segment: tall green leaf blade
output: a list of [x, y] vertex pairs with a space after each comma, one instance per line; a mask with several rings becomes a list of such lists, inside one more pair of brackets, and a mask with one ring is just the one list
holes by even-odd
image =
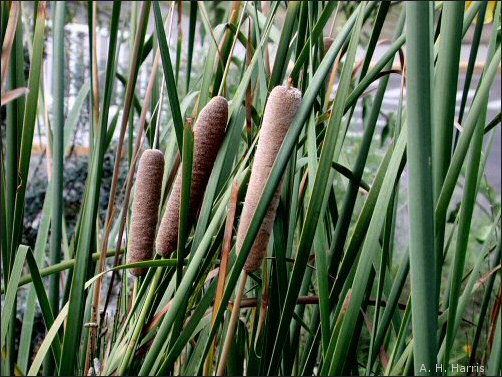
[[109, 110], [112, 92], [112, 81], [115, 76], [116, 64], [117, 35], [121, 4], [120, 1], [115, 1], [113, 5], [106, 75], [102, 109], [100, 115], [100, 122], [91, 158], [90, 171], [86, 186], [86, 193], [82, 210], [80, 226], [77, 231], [75, 268], [73, 272], [69, 297], [68, 320], [64, 336], [59, 371], [60, 375], [71, 375], [75, 373], [76, 362], [82, 329], [81, 324], [83, 320], [85, 299], [84, 286], [87, 273], [92, 236], [95, 232], [98, 199], [100, 190], [103, 165], [104, 147]]
[[278, 46], [269, 84], [269, 90], [282, 83], [287, 64], [287, 55], [290, 48], [289, 44], [292, 36], [294, 25], [295, 25], [300, 3], [299, 1], [290, 1], [288, 5], [283, 26], [282, 25], [281, 35]]
[[[52, 209], [50, 249], [49, 263], [52, 265], [60, 262], [61, 258], [62, 225], [63, 215], [63, 169], [64, 139], [64, 78], [54, 75], [52, 84], [53, 92], [53, 107], [54, 119], [53, 124], [52, 161], [53, 165], [52, 172]], [[61, 1], [54, 5], [54, 15], [53, 20], [54, 24], [53, 37], [53, 72], [64, 72], [64, 31], [65, 9], [65, 2]], [[53, 309], [57, 311], [59, 307], [59, 275], [55, 275], [50, 278], [49, 287], [49, 298]]]
[[[4, 237], [6, 244], [2, 249], [4, 280], [5, 285], [8, 278], [10, 266], [13, 261], [14, 255], [10, 261], [11, 256], [9, 252], [10, 248], [12, 230], [14, 217], [15, 201], [18, 183], [18, 173], [20, 141], [23, 127], [23, 118], [25, 106], [25, 98], [23, 96], [7, 104], [6, 121], [5, 155], [2, 156], [2, 161], [5, 165], [2, 170], [5, 175], [5, 183], [2, 190], [5, 194], [5, 205], [1, 207], [5, 214], [5, 226], [6, 230]], [[23, 30], [21, 19], [19, 16], [17, 28], [13, 43], [13, 50], [10, 57], [9, 78], [9, 89], [14, 89], [26, 86], [24, 75], [24, 71], [18, 68], [21, 64], [24, 65]]]
[[434, 132], [435, 136], [433, 140], [434, 146], [434, 189], [436, 201], [440, 191], [444, 177], [448, 169], [452, 148], [455, 111], [457, 86], [459, 67], [460, 52], [462, 40], [462, 17], [464, 10], [464, 1], [444, 2], [441, 23], [441, 30], [438, 53], [436, 72], [436, 78], [434, 86], [434, 98], [435, 98], [433, 111], [434, 127]]
[[80, 89], [76, 97], [72, 107], [67, 116], [64, 126], [65, 130], [64, 137], [64, 151], [65, 157], [70, 152], [72, 145], [72, 136], [74, 135], [75, 129], [78, 123], [81, 111], [86, 99], [90, 92], [91, 85], [91, 81], [87, 81]]
[[[486, 98], [483, 108], [479, 117], [477, 126], [472, 137], [470, 158], [467, 164], [466, 175], [461, 206], [459, 216], [458, 225], [457, 240], [451, 273], [448, 306], [448, 313], [447, 328], [444, 358], [444, 365], [450, 365], [450, 357], [456, 332], [458, 328], [456, 317], [458, 309], [463, 273], [469, 242], [472, 218], [475, 209], [479, 183], [479, 176], [480, 168], [482, 164], [481, 157], [483, 147], [484, 131], [484, 127], [487, 112], [488, 98]], [[493, 56], [497, 35], [493, 32], [488, 49], [487, 59], [491, 59]]]
[[29, 92], [26, 99], [26, 104], [24, 113], [18, 171], [19, 177], [19, 184], [17, 185], [16, 192], [12, 231], [11, 238], [10, 252], [14, 255], [21, 235], [25, 197], [31, 156], [37, 111], [33, 111], [37, 108], [43, 59], [46, 13], [46, 6], [45, 2], [41, 2], [37, 10], [37, 15], [33, 43], [33, 51], [31, 59], [30, 74], [28, 81]]
[[[315, 176], [313, 190], [302, 229], [297, 253], [281, 317], [268, 372], [270, 374], [276, 374], [281, 349], [284, 345], [300, 287], [301, 279], [305, 271], [308, 258], [318, 223], [319, 217], [323, 216], [321, 209], [327, 200], [325, 193], [327, 187], [331, 184], [330, 175], [332, 162], [337, 140], [336, 136], [342, 120], [346, 98], [348, 94], [353, 64], [355, 59], [356, 50], [359, 40], [359, 33], [363, 23], [365, 6], [363, 2], [358, 8], [356, 23], [350, 41], [346, 59], [335, 99], [333, 103], [332, 114], [326, 132], [325, 141], [322, 148], [317, 172]], [[323, 332], [329, 329], [322, 329]]]
[[155, 27], [160, 50], [164, 75], [173, 121], [176, 136], [180, 153], [182, 152], [183, 138], [183, 125], [184, 123], [181, 114], [180, 106], [176, 86], [176, 82], [174, 76], [168, 45], [162, 19], [160, 8], [158, 1], [154, 1], [153, 6], [154, 11]]
[[432, 167], [432, 101], [431, 73], [432, 51], [432, 15], [430, 3], [406, 3], [407, 61], [407, 114], [408, 136], [408, 191], [410, 234], [410, 265], [414, 362], [416, 375], [426, 375], [435, 369], [437, 349], [436, 337], [430, 335], [436, 333], [437, 325], [438, 295], [434, 294], [438, 289], [435, 278], [425, 279], [426, 275], [436, 277], [436, 258], [434, 246], [434, 217]]
[[363, 303], [366, 287], [377, 251], [379, 251], [378, 243], [381, 230], [384, 224], [386, 211], [388, 207], [392, 194], [392, 190], [399, 175], [400, 167], [405, 156], [407, 135], [407, 128], [404, 124], [401, 132], [393, 150], [391, 158], [383, 180], [381, 188], [374, 207], [373, 215], [370, 220], [369, 226], [366, 232], [366, 237], [361, 251], [352, 286], [350, 302], [343, 318], [339, 334], [337, 339], [331, 338], [330, 343], [337, 343], [334, 352], [331, 356], [331, 361], [327, 359], [325, 362], [330, 362], [329, 375], [336, 375], [342, 373], [352, 337], [362, 303]]
[[[444, 3], [442, 15], [440, 37], [434, 87], [433, 117], [434, 124], [433, 154], [433, 166], [434, 204], [437, 202], [450, 162], [453, 142], [453, 137], [456, 100], [460, 53], [462, 41], [462, 17], [464, 10], [464, 1], [459, 1]], [[438, 299], [440, 290], [444, 237], [445, 228], [439, 228], [436, 237], [436, 261], [437, 275], [436, 282], [438, 294]]]
[[[452, 158], [436, 207], [436, 218], [440, 219], [444, 218], [454, 191], [461, 169], [467, 153], [468, 148], [476, 127], [478, 119], [482, 111], [487, 99], [497, 71], [501, 56], [500, 44], [496, 50], [492, 59], [482, 79], [471, 107], [466, 121], [463, 126], [464, 130], [460, 138]], [[445, 223], [437, 223], [435, 228], [441, 229]]]
[[186, 83], [185, 92], [189, 94], [190, 84], [190, 80], [192, 68], [192, 63], [195, 37], [195, 33], [197, 17], [197, 2], [190, 2], [189, 19], [189, 28], [188, 47], [186, 75]]

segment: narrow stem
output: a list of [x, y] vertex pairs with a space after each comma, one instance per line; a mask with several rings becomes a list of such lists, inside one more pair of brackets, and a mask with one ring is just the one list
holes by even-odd
[[159, 135], [159, 128], [160, 118], [162, 106], [164, 91], [164, 86], [162, 83], [161, 87], [161, 91], [158, 106], [158, 113], [156, 119], [156, 123], [155, 130], [154, 139], [152, 147], [154, 149], [159, 149], [159, 139], [158, 141]]
[[247, 279], [247, 273], [248, 272], [244, 271], [242, 276], [240, 285], [237, 293], [228, 328], [223, 348], [216, 375], [219, 376], [223, 376], [225, 372], [226, 365], [235, 330], [236, 325], [238, 320], [240, 309], [240, 305], [243, 295]]
[[[237, 28], [236, 34], [235, 38], [231, 47], [230, 53], [226, 63], [223, 75], [218, 93], [219, 96], [222, 95], [223, 90], [225, 86], [226, 78], [228, 75], [229, 70], [231, 62], [231, 57], [232, 57], [235, 46], [238, 39], [238, 34], [244, 17], [246, 8], [247, 2], [245, 2], [243, 11], [242, 11]], [[232, 10], [232, 13], [230, 19], [232, 20], [235, 16], [235, 10]]]

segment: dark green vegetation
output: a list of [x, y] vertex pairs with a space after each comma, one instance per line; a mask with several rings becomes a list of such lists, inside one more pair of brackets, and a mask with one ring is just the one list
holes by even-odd
[[[442, 362], [444, 374], [500, 374], [501, 237], [499, 197], [486, 181], [487, 161], [500, 125], [500, 107], [491, 115], [492, 90], [500, 79], [500, 3], [416, 2], [205, 2], [23, 2], [2, 2], [2, 333], [2, 375], [214, 375], [220, 365], [227, 375], [384, 375], [437, 374], [436, 364]], [[158, 219], [165, 213], [177, 172], [181, 175], [178, 247], [167, 259], [156, 255], [151, 260], [125, 264], [139, 157], [145, 149], [159, 147], [165, 160]], [[237, 255], [236, 236], [253, 165], [265, 108], [272, 88], [288, 83], [302, 92], [302, 101], [279, 150]], [[217, 95], [228, 99], [228, 124], [193, 225], [189, 205], [195, 163], [193, 126], [203, 108]], [[73, 100], [68, 102], [69, 56], [64, 37], [76, 8], [84, 15], [86, 35], [80, 47], [86, 60], [86, 80]], [[67, 193], [73, 136], [80, 117], [87, 113], [86, 141], [80, 197], [70, 212]], [[242, 277], [245, 263], [278, 188], [281, 196], [262, 267]], [[33, 175], [34, 148], [42, 131], [47, 167], [40, 215], [33, 216], [30, 191], [41, 178]], [[221, 361], [232, 312], [240, 308], [229, 344]], [[26, 218], [37, 218], [36, 238], [25, 230]], [[136, 279], [129, 268], [147, 272]], [[335, 39], [324, 52], [324, 37]], [[242, 301], [234, 304], [244, 280]], [[389, 97], [396, 98], [389, 111]]]

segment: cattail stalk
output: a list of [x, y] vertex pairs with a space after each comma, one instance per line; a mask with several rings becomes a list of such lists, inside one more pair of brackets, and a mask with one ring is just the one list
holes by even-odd
[[[224, 234], [223, 245], [221, 254], [221, 258], [218, 275], [218, 283], [214, 302], [211, 325], [214, 325], [217, 313], [221, 304], [224, 292], [225, 284], [229, 266], [230, 252], [231, 252], [234, 229], [233, 225], [234, 223], [239, 193], [239, 185], [236, 179], [235, 181], [232, 190], [225, 227]], [[218, 339], [216, 335], [213, 340], [211, 349], [205, 362], [205, 375], [207, 376], [212, 374], [213, 359], [215, 354], [216, 346]]]
[[[144, 151], [140, 159], [137, 175], [135, 196], [133, 202], [132, 217], [130, 233], [128, 245], [128, 263], [140, 262], [150, 260], [153, 255], [155, 236], [158, 218], [158, 211], [161, 195], [164, 166], [164, 156], [161, 151], [154, 149], [149, 149]], [[131, 269], [131, 273], [136, 276], [140, 276], [147, 271], [143, 268]]]
[[[225, 98], [218, 96], [212, 99], [204, 108], [201, 112], [194, 128], [194, 151], [193, 166], [190, 196], [189, 223], [191, 226], [201, 205], [206, 186], [210, 176], [215, 160], [224, 137], [228, 116], [228, 104]], [[181, 200], [181, 169], [179, 169], [159, 229], [156, 241], [156, 252], [166, 258], [177, 249]]]
[[[298, 89], [288, 86], [277, 86], [271, 92], [265, 110], [254, 162], [237, 235], [237, 252], [239, 253], [248, 230], [255, 211], [275, 160], [284, 138], [292, 122], [301, 103], [301, 93]], [[268, 211], [252, 247], [244, 268], [245, 272], [252, 272], [259, 269], [265, 254], [275, 218], [276, 211], [279, 203], [280, 187], [279, 187], [272, 200]]]
[[243, 271], [243, 273], [239, 287], [236, 296], [232, 310], [232, 312], [228, 327], [226, 336], [218, 366], [216, 376], [223, 376], [225, 373], [226, 366], [230, 349], [232, 343], [235, 330], [237, 324], [240, 311], [240, 303], [241, 303], [248, 275], [246, 271]]
[[[287, 86], [277, 86], [271, 92], [265, 110], [254, 162], [237, 235], [236, 251], [240, 252], [244, 239], [270, 173], [272, 167], [285, 136], [296, 114], [301, 102], [301, 93], [298, 89], [290, 87], [289, 81]], [[272, 230], [279, 199], [282, 183], [273, 198], [267, 213], [249, 254], [244, 269], [239, 288], [237, 292], [216, 375], [223, 375], [224, 373], [240, 310], [240, 306], [249, 272], [257, 271], [261, 266]]]

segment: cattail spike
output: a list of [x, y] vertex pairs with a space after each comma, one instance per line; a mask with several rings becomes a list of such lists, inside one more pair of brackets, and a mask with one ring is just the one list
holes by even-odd
[[[194, 221], [201, 204], [205, 190], [208, 181], [217, 155], [225, 134], [225, 130], [228, 118], [228, 101], [220, 95], [211, 99], [201, 112], [194, 127], [194, 152], [192, 176], [190, 195], [190, 224]], [[179, 214], [181, 202], [181, 169], [179, 169], [158, 231], [156, 242], [156, 252], [166, 258], [177, 249], [178, 234], [179, 226]]]
[[[277, 86], [271, 92], [265, 110], [253, 166], [237, 235], [237, 252], [240, 252], [244, 238], [248, 231], [250, 223], [262, 194], [265, 185], [267, 181], [273, 164], [287, 132], [301, 103], [302, 93], [297, 89], [290, 86]], [[276, 212], [279, 202], [280, 186], [273, 198], [248, 257], [244, 268], [246, 272], [253, 272], [260, 268], [272, 230]]]
[[[137, 174], [135, 193], [133, 204], [131, 226], [128, 244], [128, 263], [147, 261], [151, 259], [153, 255], [156, 228], [158, 219], [158, 209], [160, 204], [162, 183], [164, 168], [164, 156], [161, 151], [154, 149], [149, 149], [144, 151], [140, 159]], [[131, 269], [131, 273], [136, 276], [140, 276], [147, 271], [141, 267], [136, 269]]]

